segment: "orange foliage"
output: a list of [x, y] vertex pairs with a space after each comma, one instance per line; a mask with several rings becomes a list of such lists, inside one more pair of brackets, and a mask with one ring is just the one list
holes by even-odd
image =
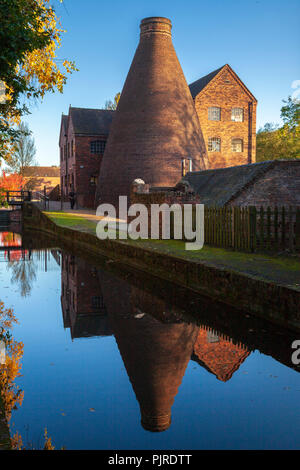
[[12, 409], [16, 408], [17, 404], [21, 405], [23, 400], [23, 392], [14, 382], [16, 378], [20, 376], [21, 362], [23, 354], [23, 343], [15, 341], [8, 330], [11, 328], [14, 323], [18, 323], [16, 318], [12, 309], [4, 309], [4, 303], [0, 301], [0, 337], [5, 341], [6, 349], [6, 356], [5, 363], [0, 365], [0, 389], [1, 397], [3, 402], [7, 421], [10, 420]]
[[11, 174], [7, 175], [3, 169], [2, 175], [0, 178], [0, 190], [5, 191], [9, 191], [9, 190], [13, 191], [17, 191], [21, 190], [24, 184], [25, 183], [23, 178], [22, 175], [16, 174]]

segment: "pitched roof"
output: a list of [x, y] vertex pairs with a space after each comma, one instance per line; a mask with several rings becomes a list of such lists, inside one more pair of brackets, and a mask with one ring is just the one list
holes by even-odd
[[96, 135], [108, 134], [113, 117], [115, 111], [111, 110], [80, 108], [70, 107], [69, 111], [69, 115], [72, 121], [75, 134]]
[[256, 163], [218, 169], [214, 169], [188, 173], [182, 178], [182, 181], [187, 181], [193, 189], [198, 196], [199, 194], [202, 203], [211, 207], [221, 207], [228, 203], [250, 184], [256, 180], [270, 169], [282, 162], [278, 160], [274, 161], [267, 161]]
[[225, 65], [204, 76], [189, 85], [190, 90], [193, 98], [195, 98], [204, 87], [222, 70], [225, 66]]
[[67, 129], [68, 117], [67, 115], [62, 115], [62, 119], [61, 121], [63, 129], [65, 130]]
[[198, 336], [194, 346], [194, 352], [192, 359], [199, 363], [204, 368], [215, 375], [220, 380], [224, 382], [228, 381], [250, 354], [250, 351], [245, 347], [243, 345], [235, 344], [229, 339], [225, 339], [220, 336], [212, 335], [216, 337], [211, 341], [209, 337], [210, 332], [203, 328], [199, 328]]
[[235, 79], [243, 89], [250, 99], [256, 102], [257, 101], [253, 94], [250, 91], [230, 66], [229, 64], [226, 64], [221, 67], [217, 69], [205, 76], [194, 82], [189, 85], [190, 91], [193, 98], [194, 99], [223, 69], [226, 69]]
[[27, 166], [29, 167], [24, 167], [23, 172], [23, 176], [26, 177], [60, 177], [60, 167], [56, 166], [52, 166], [48, 167], [44, 166]]

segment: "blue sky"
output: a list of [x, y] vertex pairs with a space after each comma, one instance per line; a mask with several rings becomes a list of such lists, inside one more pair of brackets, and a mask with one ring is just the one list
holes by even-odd
[[69, 105], [81, 107], [101, 108], [107, 99], [112, 99], [117, 92], [121, 91], [139, 40], [139, 24], [141, 19], [150, 16], [166, 16], [172, 20], [173, 43], [186, 78], [189, 83], [225, 64], [229, 63], [258, 100], [257, 128], [267, 122], [280, 122], [280, 111], [282, 100], [293, 93], [292, 82], [300, 79], [300, 30], [299, 26], [300, 0], [213, 0], [209, 2], [201, 0], [114, 0], [105, 2], [101, 0], [64, 0], [63, 5], [54, 0], [54, 5], [67, 32], [63, 36], [63, 44], [57, 53], [60, 59], [67, 58], [75, 61], [79, 70], [70, 77], [63, 93], [50, 94], [42, 102], [31, 107], [32, 114], [24, 118], [32, 130], [37, 150], [37, 159], [40, 165], [52, 165], [59, 164], [58, 142], [61, 113], [67, 114]]

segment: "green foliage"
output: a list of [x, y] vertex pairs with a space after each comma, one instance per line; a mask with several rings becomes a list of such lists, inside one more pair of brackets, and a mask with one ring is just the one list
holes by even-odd
[[294, 100], [289, 96], [288, 99], [283, 101], [285, 104], [281, 109], [281, 117], [284, 123], [281, 127], [272, 123], [267, 123], [264, 127], [259, 129], [257, 135], [257, 152], [256, 157], [257, 161], [280, 159], [293, 159], [300, 158], [300, 101]]

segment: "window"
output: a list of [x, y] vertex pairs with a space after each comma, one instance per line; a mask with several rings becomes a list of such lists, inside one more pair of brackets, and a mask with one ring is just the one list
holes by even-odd
[[219, 107], [209, 107], [208, 110], [208, 119], [211, 120], [216, 121], [220, 121], [221, 119], [221, 108]]
[[231, 116], [231, 120], [237, 122], [242, 122], [243, 120], [243, 108], [232, 108]]
[[90, 178], [90, 184], [95, 185], [97, 184], [97, 176], [92, 175]]
[[208, 151], [216, 152], [220, 152], [221, 150], [221, 139], [216, 137], [213, 137], [208, 139]]
[[182, 176], [185, 176], [185, 159], [182, 159], [181, 162], [181, 168]]
[[232, 152], [243, 152], [243, 140], [238, 138], [234, 138], [236, 139], [232, 139], [232, 143], [231, 148], [232, 146]]
[[98, 154], [103, 154], [105, 149], [105, 145], [106, 143], [107, 142], [98, 140], [99, 141], [92, 141], [90, 144], [90, 149], [91, 153]]
[[94, 296], [91, 298], [91, 302], [92, 308], [99, 309], [104, 307], [103, 300], [102, 296]]
[[188, 163], [188, 171], [191, 172], [193, 171], [193, 162], [192, 158], [189, 158]]

